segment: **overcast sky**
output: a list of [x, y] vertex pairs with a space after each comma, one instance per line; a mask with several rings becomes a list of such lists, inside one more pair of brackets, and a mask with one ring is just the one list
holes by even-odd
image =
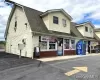
[[[42, 11], [45, 11], [49, 9], [57, 9], [62, 8], [68, 13], [72, 16], [74, 22], [80, 23], [81, 22], [91, 21], [95, 26], [97, 28], [99, 28], [100, 26], [100, 0], [11, 0], [13, 1], [26, 6]], [[4, 0], [0, 0], [0, 40], [4, 40], [4, 33], [6, 26], [7, 20], [11, 10], [11, 6], [6, 4], [5, 2], [4, 4]]]

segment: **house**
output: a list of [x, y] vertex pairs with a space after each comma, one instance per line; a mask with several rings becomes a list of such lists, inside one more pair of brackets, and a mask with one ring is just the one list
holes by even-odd
[[98, 43], [98, 42], [100, 39], [99, 38], [95, 33], [95, 29], [93, 28], [95, 28], [93, 24], [90, 22], [86, 22], [76, 25], [78, 30], [79, 30], [79, 32], [83, 35], [84, 39], [83, 40], [86, 45], [86, 52], [89, 53], [95, 52], [94, 49], [95, 51], [94, 47], [99, 44]]
[[95, 35], [99, 38], [97, 39], [99, 43], [100, 45], [100, 39], [99, 41], [100, 37], [100, 28], [95, 28]]
[[100, 39], [100, 28], [95, 28], [95, 33]]
[[[76, 45], [79, 40], [84, 40], [84, 39], [89, 43], [88, 41], [96, 41], [94, 38], [93, 27], [91, 24], [87, 24], [91, 30], [91, 34], [86, 35], [85, 31], [85, 27], [84, 24], [77, 24], [73, 22], [72, 21], [72, 17], [66, 12], [62, 9], [58, 9], [48, 10], [45, 12], [38, 11], [34, 9], [18, 4], [13, 2], [14, 5], [13, 6], [12, 10], [8, 19], [7, 26], [5, 34], [6, 46], [6, 52], [14, 54], [23, 56], [32, 58], [36, 57], [35, 52], [36, 51], [40, 51], [40, 57], [50, 57], [55, 56], [72, 55], [76, 55]], [[81, 32], [82, 28], [84, 33]]]

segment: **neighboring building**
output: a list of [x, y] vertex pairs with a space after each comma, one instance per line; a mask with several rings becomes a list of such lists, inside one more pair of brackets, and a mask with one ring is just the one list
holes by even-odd
[[79, 30], [79, 32], [83, 35], [84, 39], [84, 41], [86, 44], [86, 52], [88, 53], [95, 52], [94, 49], [95, 51], [94, 47], [99, 44], [98, 43], [98, 42], [100, 39], [99, 40], [98, 36], [96, 36], [94, 29], [94, 25], [90, 22], [87, 22], [83, 23], [76, 25], [78, 30]]
[[98, 41], [100, 46], [100, 28], [95, 28], [95, 35], [99, 38], [97, 39]]
[[100, 39], [100, 28], [95, 28], [95, 33]]
[[[85, 26], [81, 27], [75, 27], [77, 26], [81, 26], [74, 23], [70, 21], [72, 21], [72, 17], [62, 9], [57, 9], [49, 10], [45, 12], [38, 11], [34, 9], [21, 5], [14, 3], [14, 5], [8, 20], [5, 36], [6, 42], [6, 52], [19, 55], [33, 58], [34, 56], [35, 58], [34, 52], [36, 47], [40, 46], [40, 57], [45, 57], [58, 56], [69, 55], [76, 55], [76, 45], [79, 40], [84, 40], [84, 37], [89, 37], [93, 39], [86, 39], [86, 41], [96, 41], [94, 38], [93, 28], [89, 23], [88, 25], [90, 29], [91, 27], [91, 34], [86, 35], [84, 27]], [[80, 28], [82, 28], [84, 33], [81, 33]]]

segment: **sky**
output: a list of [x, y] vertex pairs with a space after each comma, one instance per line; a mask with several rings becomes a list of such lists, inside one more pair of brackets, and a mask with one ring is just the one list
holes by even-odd
[[[10, 0], [16, 2], [23, 5], [30, 7], [34, 9], [36, 9], [40, 11], [45, 11], [51, 9], [60, 9], [58, 8], [62, 9], [61, 8], [65, 10], [71, 17], [72, 15], [73, 21], [74, 22], [80, 23], [82, 22], [91, 21], [94, 25], [96, 28], [100, 28], [100, 0]], [[10, 4], [9, 6], [8, 4], [3, 1], [5, 0], [0, 0], [0, 40], [4, 40], [4, 33], [6, 28], [7, 20], [12, 8]]]

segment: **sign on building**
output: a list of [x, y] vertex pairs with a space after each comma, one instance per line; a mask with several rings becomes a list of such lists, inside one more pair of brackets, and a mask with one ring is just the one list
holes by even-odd
[[18, 44], [18, 49], [21, 50], [24, 48], [24, 44]]

